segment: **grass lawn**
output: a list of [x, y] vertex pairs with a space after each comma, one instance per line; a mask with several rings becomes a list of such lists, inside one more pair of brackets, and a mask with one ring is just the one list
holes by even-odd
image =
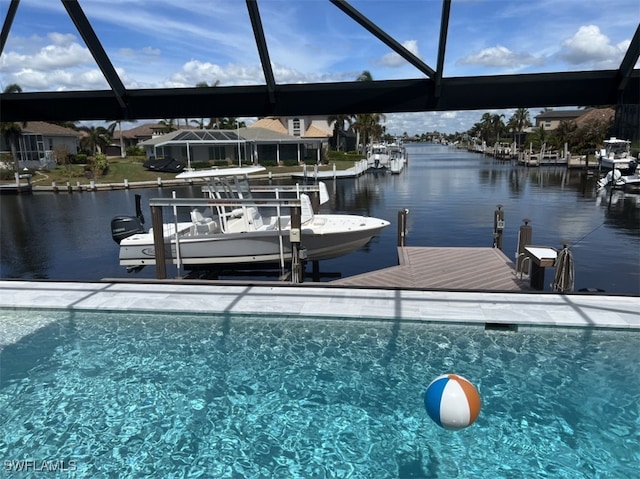
[[[122, 183], [126, 178], [129, 182], [148, 181], [155, 181], [159, 177], [165, 180], [175, 178], [176, 173], [166, 173], [146, 170], [142, 165], [144, 158], [139, 157], [131, 158], [110, 158], [108, 171], [104, 175], [94, 178], [97, 183]], [[74, 185], [78, 182], [85, 184], [90, 181], [90, 177], [85, 174], [85, 165], [62, 165], [53, 170], [35, 173], [33, 179], [36, 183], [45, 184], [55, 182], [59, 185], [63, 185], [68, 182]], [[332, 161], [329, 165], [323, 165], [319, 167], [319, 171], [333, 170], [333, 162], [338, 170], [348, 169], [354, 165], [353, 159]], [[297, 172], [302, 171], [302, 166], [275, 166], [266, 168], [266, 172], [270, 171], [274, 174]], [[308, 170], [313, 171], [313, 166], [309, 166]], [[42, 175], [47, 175], [44, 179]]]

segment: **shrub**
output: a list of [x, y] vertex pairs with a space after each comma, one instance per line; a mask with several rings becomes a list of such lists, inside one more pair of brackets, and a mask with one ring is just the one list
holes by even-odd
[[197, 162], [193, 162], [191, 163], [191, 167], [194, 169], [201, 169], [210, 168], [211, 166], [211, 164], [207, 161], [201, 161]]
[[278, 162], [275, 160], [260, 160], [259, 163], [261, 166], [268, 167], [274, 167], [278, 166]]
[[126, 149], [126, 155], [129, 156], [144, 156], [145, 152], [143, 148], [138, 146], [131, 146], [127, 148]]
[[5, 156], [4, 154], [0, 156], [0, 162], [2, 163], [2, 167], [0, 169], [0, 180], [15, 180], [15, 172], [13, 160], [10, 154]]
[[93, 157], [92, 167], [95, 178], [103, 175], [108, 171], [109, 163], [107, 157], [102, 153], [98, 153]]
[[79, 153], [75, 155], [75, 159], [74, 157], [71, 162], [75, 164], [86, 164], [87, 162], [87, 155], [83, 153]]

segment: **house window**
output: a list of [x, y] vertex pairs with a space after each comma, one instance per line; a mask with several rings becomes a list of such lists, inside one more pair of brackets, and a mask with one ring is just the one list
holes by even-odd
[[297, 137], [301, 136], [301, 134], [300, 127], [301, 123], [299, 118], [294, 118], [293, 121], [293, 136], [297, 136]]
[[53, 140], [54, 139], [50, 138], [48, 140], [49, 145], [48, 149], [51, 150], [53, 150]]
[[550, 121], [545, 121], [544, 123], [544, 127], [547, 128], [551, 128], [552, 124], [552, 122]]

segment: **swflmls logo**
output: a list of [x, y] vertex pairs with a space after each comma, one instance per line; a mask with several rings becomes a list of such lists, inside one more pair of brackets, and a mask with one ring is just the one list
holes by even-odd
[[3, 467], [4, 471], [19, 472], [26, 472], [30, 471], [37, 472], [73, 472], [77, 470], [77, 461], [73, 460], [66, 461], [56, 460], [3, 460]]

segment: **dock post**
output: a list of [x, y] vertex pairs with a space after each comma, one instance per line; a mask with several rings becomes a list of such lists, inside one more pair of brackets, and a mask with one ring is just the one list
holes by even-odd
[[528, 273], [528, 271], [525, 271], [525, 265], [527, 264], [525, 251], [525, 247], [532, 244], [532, 228], [529, 224], [530, 220], [527, 218], [523, 219], [524, 225], [521, 225], [518, 236], [518, 242], [516, 256], [516, 273]]
[[503, 240], [503, 232], [505, 224], [504, 217], [504, 212], [502, 209], [503, 205], [499, 204], [498, 203], [497, 208], [494, 212], [494, 220], [493, 243], [493, 247], [502, 250]]
[[156, 206], [151, 206], [152, 226], [153, 230], [155, 255], [156, 273], [156, 278], [161, 280], [166, 278], [165, 250], [164, 246], [163, 229], [163, 222], [162, 207]]
[[52, 184], [52, 189], [54, 193], [58, 193], [59, 191], [59, 190], [55, 181], [53, 181]]
[[294, 206], [291, 209], [290, 217], [291, 215], [290, 241], [292, 249], [291, 280], [294, 283], [299, 283], [303, 282], [303, 276], [301, 256], [301, 206]]
[[320, 205], [320, 193], [317, 191], [313, 191], [315, 192], [311, 192], [310, 197], [312, 208], [312, 210], [314, 214], [318, 214], [319, 213]]
[[407, 224], [407, 216], [410, 210], [406, 209], [398, 210], [398, 246], [402, 247], [406, 246]]

